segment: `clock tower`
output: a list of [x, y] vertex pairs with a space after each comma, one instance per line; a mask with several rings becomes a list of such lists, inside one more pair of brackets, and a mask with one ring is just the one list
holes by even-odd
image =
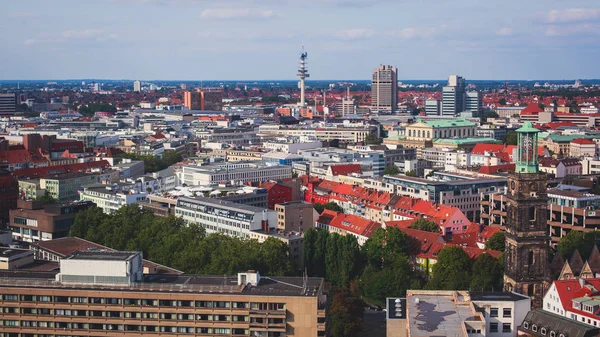
[[522, 128], [516, 130], [518, 137], [518, 149], [515, 172], [511, 172], [508, 177], [508, 191], [506, 197], [506, 232], [504, 290], [516, 292], [530, 297], [532, 301], [532, 308], [541, 308], [544, 294], [550, 285], [548, 259], [549, 261], [549, 238], [547, 220], [547, 210], [546, 175], [538, 171], [538, 130], [529, 122], [525, 122]]

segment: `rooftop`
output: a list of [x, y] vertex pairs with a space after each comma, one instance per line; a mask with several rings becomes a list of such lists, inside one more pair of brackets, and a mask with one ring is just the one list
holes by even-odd
[[91, 260], [104, 261], [108, 260], [113, 261], [126, 261], [138, 254], [134, 252], [122, 252], [104, 251], [100, 251], [88, 250], [86, 251], [77, 251], [66, 257], [65, 259], [78, 260]]
[[436, 128], [437, 127], [441, 128], [442, 127], [459, 127], [474, 126], [476, 125], [472, 122], [468, 121], [464, 119], [446, 119], [442, 120], [434, 120], [420, 121], [420, 122], [432, 127]]
[[529, 297], [513, 292], [470, 292], [470, 297], [472, 301], [512, 301], [510, 302], [516, 301], [525, 300], [529, 299]]
[[433, 291], [429, 292], [418, 292], [407, 294], [407, 315], [409, 335], [414, 337], [427, 336], [431, 337], [438, 336], [462, 336], [462, 323], [468, 320], [476, 320], [474, 316], [473, 307], [467, 302], [456, 301], [455, 295], [455, 291]]
[[222, 199], [215, 198], [197, 197], [193, 198], [185, 197], [180, 197], [177, 203], [177, 207], [182, 207], [180, 202], [186, 202], [202, 204], [227, 208], [234, 210], [243, 210], [256, 213], [260, 213], [266, 209], [252, 206], [236, 203], [235, 202]]

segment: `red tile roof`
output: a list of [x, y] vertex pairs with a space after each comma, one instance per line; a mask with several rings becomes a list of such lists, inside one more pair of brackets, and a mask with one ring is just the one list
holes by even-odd
[[370, 237], [377, 229], [381, 227], [377, 222], [371, 221], [364, 218], [358, 216], [340, 213], [330, 222], [329, 226], [337, 228], [359, 235], [366, 237]]
[[357, 164], [343, 164], [341, 165], [330, 166], [332, 174], [333, 175], [335, 176], [340, 175], [347, 175], [353, 173], [362, 173], [361, 165]]
[[495, 173], [514, 171], [515, 169], [515, 164], [510, 163], [512, 164], [503, 164], [497, 165], [483, 166], [480, 168], [479, 173], [486, 174], [497, 174]]
[[320, 215], [317, 220], [318, 223], [329, 225], [334, 218], [338, 216], [340, 213], [327, 209], [325, 209]]
[[527, 106], [527, 107], [522, 110], [521, 109], [520, 115], [536, 115], [545, 110], [541, 108], [540, 108], [537, 103], [532, 103]]
[[594, 145], [595, 143], [591, 139], [583, 138], [578, 138], [571, 141], [571, 143], [572, 143], [584, 145]]
[[110, 164], [105, 160], [101, 160], [99, 161], [95, 161], [83, 163], [70, 164], [64, 165], [59, 165], [35, 168], [16, 170], [12, 172], [13, 176], [18, 177], [28, 177], [32, 178], [37, 177], [44, 177], [48, 175], [54, 174], [58, 174], [78, 172], [85, 172], [88, 170], [95, 168], [110, 168]]
[[501, 229], [497, 227], [485, 226], [479, 235], [479, 237], [485, 240], [487, 240], [491, 238], [495, 233], [500, 232], [501, 232]]

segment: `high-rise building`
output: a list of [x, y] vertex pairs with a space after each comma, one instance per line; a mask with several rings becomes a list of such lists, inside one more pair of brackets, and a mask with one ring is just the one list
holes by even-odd
[[397, 106], [398, 85], [397, 74], [397, 68], [389, 65], [382, 65], [378, 68], [374, 69], [372, 77], [372, 92], [371, 97], [373, 110], [378, 112], [381, 111], [387, 111], [392, 112], [396, 110]]
[[508, 191], [505, 197], [507, 203], [505, 264], [504, 281], [504, 287], [506, 292], [515, 292], [531, 297], [533, 309], [541, 309], [543, 297], [550, 285], [549, 278], [549, 237], [547, 221], [547, 215], [548, 200], [546, 188], [547, 176], [539, 172], [538, 161], [538, 130], [529, 122], [525, 122], [522, 128], [516, 130], [519, 139], [518, 146], [516, 170], [508, 175]]
[[203, 105], [201, 91], [197, 89], [198, 90], [190, 91], [185, 91], [184, 94], [184, 106], [189, 110], [203, 110]]
[[436, 99], [429, 99], [425, 101], [425, 114], [429, 116], [434, 115], [440, 115], [441, 109], [441, 101]]
[[300, 83], [299, 81], [298, 85], [301, 91], [300, 103], [298, 104], [302, 107], [306, 107], [305, 94], [305, 79], [309, 77], [308, 71], [306, 68], [306, 64], [307, 54], [304, 50], [304, 47], [302, 47], [302, 52], [300, 55], [300, 67], [299, 67], [297, 76], [300, 78]]
[[14, 93], [3, 93], [5, 94], [0, 94], [0, 116], [5, 115], [14, 115], [16, 112], [16, 94]]
[[470, 92], [466, 92], [465, 98], [466, 98], [465, 102], [465, 106], [464, 110], [469, 111], [474, 113], [478, 113], [482, 112], [483, 105], [482, 102], [482, 96], [480, 92], [476, 91], [468, 91]]
[[465, 79], [459, 76], [455, 75], [450, 75], [447, 86], [443, 87], [442, 94], [442, 115], [449, 116], [455, 115], [465, 110]]
[[141, 92], [141, 82], [138, 80], [137, 80], [133, 82], [133, 91], [136, 92]]

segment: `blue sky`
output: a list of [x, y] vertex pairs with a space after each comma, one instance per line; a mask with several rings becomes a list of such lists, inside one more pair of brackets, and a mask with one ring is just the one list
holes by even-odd
[[1, 0], [0, 5], [0, 79], [70, 79], [74, 78], [196, 80], [294, 79], [302, 42], [309, 54], [308, 65], [312, 79], [369, 79], [373, 68], [381, 64], [397, 65], [399, 79], [442, 79], [455, 72], [469, 79], [557, 79], [600, 78], [600, 0], [277, 0]]

